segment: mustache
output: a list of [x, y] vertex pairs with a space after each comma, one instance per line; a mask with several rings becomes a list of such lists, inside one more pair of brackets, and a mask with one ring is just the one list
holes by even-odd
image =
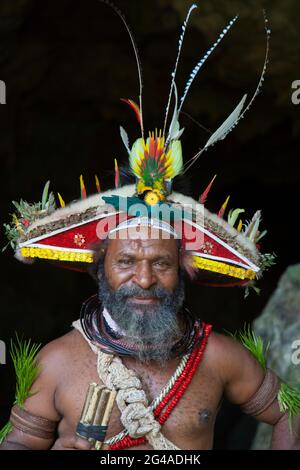
[[167, 290], [158, 286], [152, 286], [148, 289], [144, 289], [138, 285], [134, 285], [126, 286], [127, 285], [121, 287], [115, 292], [115, 296], [119, 299], [125, 299], [131, 297], [137, 297], [146, 299], [148, 298], [152, 298], [163, 299], [167, 297], [165, 296], [170, 296], [170, 292]]

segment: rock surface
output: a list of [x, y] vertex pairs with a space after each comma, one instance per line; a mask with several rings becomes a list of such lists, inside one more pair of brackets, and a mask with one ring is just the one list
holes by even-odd
[[[300, 264], [289, 266], [280, 279], [277, 288], [267, 304], [262, 314], [254, 323], [254, 329], [266, 342], [270, 341], [270, 347], [268, 353], [268, 366], [274, 370], [283, 380], [292, 385], [300, 381], [300, 364], [296, 364], [293, 355], [296, 356], [296, 350], [292, 343], [300, 339]], [[270, 447], [271, 437], [271, 427], [265, 424], [259, 424], [256, 435], [252, 445], [252, 449], [266, 449]]]

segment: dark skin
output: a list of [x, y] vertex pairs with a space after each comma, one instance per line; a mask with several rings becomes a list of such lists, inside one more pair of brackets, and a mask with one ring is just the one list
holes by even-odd
[[[244, 404], [256, 391], [264, 379], [264, 372], [259, 364], [248, 351], [237, 342], [232, 339], [216, 333], [211, 333], [203, 358], [188, 388], [163, 427], [163, 434], [181, 449], [193, 450], [208, 449], [212, 448], [215, 418], [223, 395], [236, 404]], [[96, 366], [96, 356], [78, 331], [74, 330], [64, 336], [53, 341], [44, 347], [38, 355], [40, 373], [32, 388], [35, 394], [26, 400], [25, 408], [32, 413], [58, 422], [58, 439], [54, 441], [35, 437], [25, 434], [14, 428], [0, 449], [20, 449], [87, 450], [91, 448], [89, 442], [75, 436], [75, 429], [79, 419], [89, 382], [99, 382]], [[112, 289], [117, 290], [121, 285], [135, 283], [146, 290], [155, 284], [171, 291], [176, 287], [178, 280], [179, 256], [176, 240], [155, 239], [111, 240], [108, 245], [105, 260], [105, 273]], [[156, 397], [174, 372], [179, 363], [178, 359], [169, 360], [163, 369], [153, 362], [146, 365], [131, 358], [123, 358], [124, 364], [135, 371], [142, 381], [144, 389], [150, 402]], [[267, 410], [257, 416], [258, 420], [274, 425], [272, 448], [277, 449], [299, 448], [299, 421], [295, 425], [295, 431], [293, 435], [289, 432], [286, 417], [279, 410], [276, 400]], [[115, 403], [108, 429], [107, 438], [119, 433], [123, 428], [119, 418], [120, 414]], [[148, 444], [131, 449], [152, 449]], [[141, 299], [131, 299], [137, 309]], [[155, 308], [156, 299], [147, 300]]]

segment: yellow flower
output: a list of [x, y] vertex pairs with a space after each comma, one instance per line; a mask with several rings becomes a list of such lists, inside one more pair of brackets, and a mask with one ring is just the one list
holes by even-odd
[[158, 192], [150, 191], [145, 195], [144, 201], [149, 205], [154, 205], [159, 203], [160, 199], [159, 195], [156, 193]]

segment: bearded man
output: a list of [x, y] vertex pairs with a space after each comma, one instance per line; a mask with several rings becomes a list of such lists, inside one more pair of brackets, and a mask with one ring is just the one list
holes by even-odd
[[[186, 280], [213, 286], [251, 286], [273, 262], [272, 255], [260, 253], [258, 243], [265, 233], [258, 231], [262, 215], [258, 210], [247, 224], [239, 218], [244, 209], [232, 209], [224, 220], [228, 198], [216, 215], [211, 213], [204, 206], [213, 181], [208, 186], [197, 201], [173, 190], [173, 180], [187, 172], [205, 149], [224, 139], [243, 117], [256, 97], [263, 83], [268, 57], [270, 31], [265, 17], [265, 29], [267, 38], [266, 55], [259, 83], [253, 96], [245, 107], [246, 95], [195, 156], [183, 163], [179, 115], [191, 85], [201, 67], [238, 18], [233, 18], [193, 70], [179, 102], [176, 84], [176, 74], [185, 33], [190, 16], [197, 7], [193, 4], [189, 10], [180, 35], [178, 53], [172, 76], [163, 129], [144, 136], [142, 96], [142, 77], [138, 52], [128, 25], [119, 10], [115, 9], [127, 27], [137, 60], [139, 83], [139, 106], [131, 100], [125, 100], [136, 113], [142, 134], [130, 148], [127, 132], [121, 127], [121, 136], [129, 157], [129, 173], [135, 184], [122, 185], [118, 164], [115, 160], [115, 189], [101, 194], [99, 181], [96, 176], [97, 195], [87, 197], [82, 175], [80, 179], [82, 200], [66, 206], [59, 194], [60, 208], [56, 208], [54, 194], [48, 194], [49, 182], [45, 185], [41, 203], [29, 204], [23, 200], [14, 204], [17, 210], [10, 225], [5, 226], [9, 242], [20, 260], [28, 262], [38, 259], [46, 259], [64, 267], [87, 271], [93, 266], [99, 293], [84, 304], [80, 320], [73, 322], [73, 331], [43, 347], [38, 357], [39, 374], [28, 393], [26, 401], [13, 407], [2, 449], [91, 449], [90, 439], [105, 443], [107, 449], [211, 449], [216, 415], [224, 394], [231, 402], [242, 406], [244, 412], [274, 426], [272, 448], [299, 448], [300, 395], [283, 382], [267, 367], [257, 338], [249, 332], [241, 336], [243, 345], [228, 337], [211, 332], [212, 327], [201, 320], [201, 309], [192, 314], [186, 306], [184, 289]], [[116, 396], [108, 426], [81, 423], [87, 389], [92, 383], [104, 386]], [[172, 119], [168, 119], [172, 96], [175, 104]], [[84, 430], [86, 439], [79, 438]]]
[[[117, 236], [106, 241], [97, 264], [98, 298], [91, 299], [84, 307], [82, 317], [83, 330], [78, 322], [74, 323], [75, 328], [68, 334], [51, 342], [41, 350], [38, 359], [40, 373], [31, 390], [32, 394], [25, 402], [25, 410], [29, 415], [41, 417], [39, 431], [41, 435], [33, 435], [26, 427], [22, 430], [15, 426], [2, 445], [2, 449], [78, 449], [87, 450], [92, 448], [90, 442], [75, 435], [89, 382], [100, 382], [97, 370], [97, 357], [90, 346], [97, 345], [107, 354], [120, 355], [125, 366], [139, 378], [149, 403], [154, 401], [179, 366], [182, 356], [204, 341], [204, 335], [196, 339], [195, 326], [201, 331], [206, 328], [197, 315], [193, 318], [184, 305], [184, 276], [182, 272], [180, 246], [176, 238], [165, 239], [159, 229], [152, 231], [150, 236], [148, 226], [140, 230], [139, 236], [131, 236], [130, 229], [122, 229], [117, 233], [122, 234], [127, 231], [126, 238]], [[265, 395], [258, 404], [262, 411], [255, 415], [258, 420], [274, 425], [272, 449], [298, 447], [297, 433], [289, 434], [287, 422], [287, 414], [280, 412], [276, 395], [264, 392], [265, 372], [257, 360], [238, 341], [213, 332], [209, 336], [201, 361], [194, 373], [191, 382], [163, 426], [163, 436], [178, 449], [211, 449], [217, 412], [224, 394], [232, 402], [249, 409], [259, 390]], [[107, 432], [107, 440], [121, 432], [123, 428], [120, 412], [115, 404]], [[131, 445], [131, 449], [152, 449], [147, 441]], [[53, 431], [50, 437], [43, 436], [43, 426]]]

